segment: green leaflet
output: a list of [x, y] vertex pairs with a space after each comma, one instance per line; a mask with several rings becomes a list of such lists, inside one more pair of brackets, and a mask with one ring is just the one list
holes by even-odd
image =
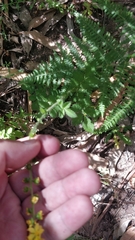
[[85, 117], [84, 116], [84, 120], [82, 124], [82, 125], [85, 131], [92, 133], [94, 133], [94, 125], [89, 118]]
[[69, 109], [65, 109], [66, 114], [71, 118], [76, 118], [77, 116], [77, 115], [73, 110]]

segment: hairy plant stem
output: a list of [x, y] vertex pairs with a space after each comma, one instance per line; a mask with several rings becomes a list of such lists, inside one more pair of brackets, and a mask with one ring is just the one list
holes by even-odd
[[57, 100], [56, 103], [55, 103], [45, 111], [47, 112], [41, 116], [39, 120], [35, 123], [33, 127], [30, 131], [29, 136], [30, 138], [34, 137], [37, 131], [38, 127], [38, 126], [43, 120], [47, 115], [47, 113], [51, 111], [55, 106], [59, 104], [60, 100]]
[[32, 217], [32, 221], [34, 224], [35, 218], [35, 210], [34, 203], [32, 201], [33, 196], [34, 196], [32, 183], [33, 183], [32, 168], [32, 163], [31, 161], [28, 165], [29, 174], [29, 178], [30, 188], [29, 187], [30, 191], [31, 201], [32, 206], [31, 210], [33, 211], [31, 211]]

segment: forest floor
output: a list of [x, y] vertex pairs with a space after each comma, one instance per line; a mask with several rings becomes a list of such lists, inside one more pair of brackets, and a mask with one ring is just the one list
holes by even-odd
[[[81, 126], [74, 127], [70, 119], [66, 117], [62, 119], [52, 119], [48, 117], [45, 121], [43, 125], [41, 124], [39, 133], [46, 134], [50, 134], [57, 137], [61, 143], [61, 150], [72, 148], [79, 149], [87, 154], [89, 159], [90, 167], [97, 171], [101, 178], [102, 186], [100, 192], [92, 198], [94, 209], [94, 214], [91, 220], [74, 235], [74, 239], [107, 240], [120, 240], [135, 240], [135, 161], [134, 157], [135, 145], [135, 133], [133, 130], [130, 134], [133, 145], [127, 146], [120, 141], [118, 150], [114, 145], [113, 139], [106, 143], [106, 135], [98, 136], [89, 134], [83, 130]], [[73, 30], [75, 35], [79, 36], [79, 31], [78, 27], [72, 18], [70, 20], [70, 14], [62, 13], [55, 9], [51, 9], [43, 8], [41, 11], [36, 4], [31, 10], [28, 0], [27, 4], [23, 4], [19, 9], [15, 7], [7, 9], [2, 14], [2, 23], [0, 23], [0, 27], [2, 34], [0, 38], [0, 116], [4, 116], [8, 112], [17, 113], [21, 107], [27, 112], [29, 108], [28, 97], [27, 92], [20, 89], [18, 82], [35, 69], [41, 62], [48, 61], [53, 52], [57, 50], [57, 43], [60, 43], [64, 48], [64, 36], [70, 36], [70, 31]], [[114, 34], [112, 22], [107, 21], [101, 12], [94, 12], [94, 18], [100, 21], [100, 23], [106, 25], [106, 29]], [[85, 11], [83, 1], [74, 1], [79, 12]], [[134, 114], [121, 121], [125, 124], [134, 124]], [[135, 11], [135, 4], [132, 4], [133, 1], [124, 1], [124, 3], [133, 11]], [[65, 4], [69, 1], [60, 0]]]

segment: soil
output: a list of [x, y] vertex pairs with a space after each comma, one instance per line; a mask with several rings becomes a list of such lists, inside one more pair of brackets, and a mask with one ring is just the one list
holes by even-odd
[[[74, 127], [70, 119], [66, 117], [62, 119], [51, 119], [48, 115], [43, 126], [41, 123], [39, 133], [46, 134], [50, 134], [56, 136], [61, 141], [61, 151], [70, 148], [76, 148], [87, 153], [90, 163], [90, 167], [97, 171], [101, 178], [102, 186], [100, 192], [92, 198], [94, 209], [94, 214], [91, 220], [74, 235], [74, 239], [107, 240], [118, 240], [129, 228], [132, 230], [135, 223], [135, 168], [134, 153], [135, 149], [134, 145], [135, 139], [135, 134], [133, 130], [131, 134], [132, 146], [129, 147], [120, 142], [120, 149], [115, 148], [113, 140], [111, 140], [107, 143], [105, 142], [106, 135], [98, 136], [92, 135], [84, 131], [81, 126]], [[28, 96], [27, 92], [22, 90], [18, 84], [21, 78], [19, 78], [21, 74], [17, 70], [22, 70], [23, 74], [27, 74], [37, 67], [40, 62], [48, 61], [54, 50], [39, 42], [38, 42], [36, 34], [32, 39], [28, 39], [25, 32], [29, 31], [30, 25], [25, 21], [26, 19], [30, 22], [33, 18], [32, 29], [36, 29], [40, 33], [46, 31], [45, 37], [47, 37], [54, 43], [58, 42], [64, 46], [64, 36], [69, 36], [69, 29], [67, 25], [67, 14], [60, 15], [59, 12], [53, 9], [50, 11], [46, 10], [48, 9], [40, 10], [35, 6], [31, 11], [29, 3], [22, 5], [19, 10], [11, 7], [7, 13], [8, 17], [3, 14], [3, 24], [2, 29], [5, 34], [5, 38], [3, 37], [3, 44], [0, 56], [0, 115], [4, 117], [7, 112], [18, 113], [21, 106], [26, 112], [29, 109]], [[134, 1], [125, 0], [120, 3], [125, 4], [131, 11], [135, 12], [135, 6]], [[47, 26], [45, 21], [37, 26], [35, 18], [37, 18], [39, 22], [44, 14], [51, 14], [47, 17], [49, 22]], [[113, 24], [107, 19], [105, 28], [113, 34], [115, 30]], [[79, 11], [83, 10], [82, 1], [73, 1]], [[134, 120], [134, 115], [133, 115], [123, 120], [132, 125]], [[95, 12], [95, 17], [103, 24], [103, 20], [100, 12]], [[79, 32], [78, 26], [73, 21], [74, 29], [74, 34], [78, 36]], [[15, 69], [14, 74], [8, 74], [8, 67]], [[54, 16], [58, 18], [51, 22]], [[24, 32], [21, 36], [17, 33]], [[25, 14], [24, 18], [19, 16]], [[120, 1], [115, 0], [115, 2], [120, 2]], [[127, 240], [130, 239], [128, 235]]]

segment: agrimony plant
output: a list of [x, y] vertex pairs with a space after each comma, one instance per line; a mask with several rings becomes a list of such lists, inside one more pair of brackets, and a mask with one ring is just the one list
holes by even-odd
[[60, 54], [56, 53], [50, 59], [48, 63], [43, 63], [38, 70], [36, 70], [24, 79], [22, 83], [22, 88], [29, 91], [33, 109], [36, 114], [37, 121], [41, 120], [49, 113], [53, 118], [58, 117], [62, 118], [65, 114], [73, 119], [73, 123], [77, 125], [81, 123], [84, 129], [92, 133], [102, 133], [110, 130], [114, 130], [119, 122], [125, 115], [134, 110], [135, 94], [135, 86], [134, 71], [135, 67], [130, 60], [134, 58], [135, 36], [135, 32], [134, 19], [131, 13], [120, 5], [112, 3], [108, 0], [94, 0], [91, 7], [102, 10], [111, 19], [115, 22], [116, 28], [119, 32], [119, 38], [115, 38], [98, 23], [87, 17], [74, 11], [74, 18], [80, 29], [81, 38], [79, 38], [74, 35], [72, 37], [72, 41], [66, 37], [65, 40], [67, 45], [66, 49], [59, 46], [60, 50]]

